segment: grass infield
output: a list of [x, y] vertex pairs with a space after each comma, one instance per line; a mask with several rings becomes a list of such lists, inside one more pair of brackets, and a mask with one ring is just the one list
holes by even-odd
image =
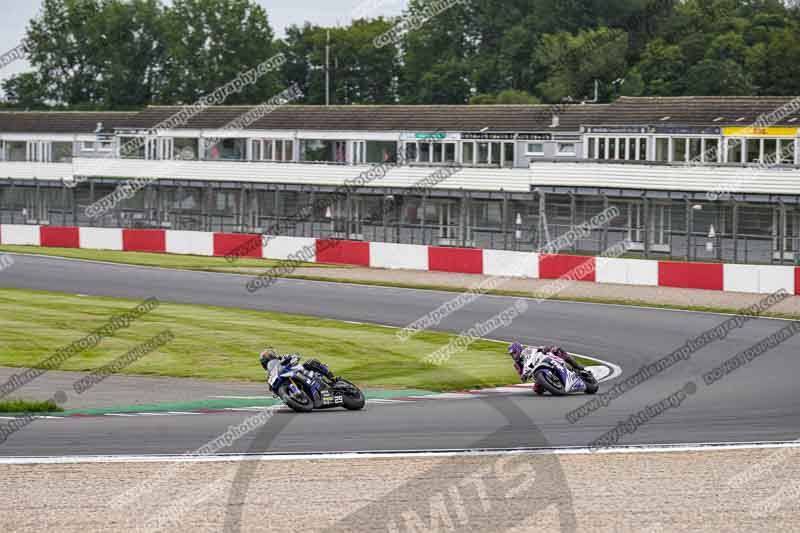
[[[239, 268], [268, 269], [282, 263], [281, 261], [265, 259], [240, 257], [231, 262], [224, 257], [212, 257], [172, 254], [99, 250], [63, 248], [46, 248], [34, 246], [1, 245], [0, 252], [9, 252], [107, 262], [140, 266], [145, 266], [192, 270], [210, 270], [210, 271]], [[318, 268], [325, 265], [310, 263], [292, 263], [299, 267], [314, 267]]]
[[64, 408], [62, 408], [52, 400], [42, 401], [30, 401], [19, 399], [0, 400], [0, 413], [32, 413], [55, 412], [62, 412]]
[[[268, 345], [282, 352], [298, 352], [305, 358], [319, 358], [328, 364], [334, 372], [363, 386], [385, 388], [408, 388], [442, 391], [505, 385], [519, 381], [502, 343], [479, 340], [439, 366], [428, 364], [424, 358], [454, 339], [454, 335], [437, 332], [423, 332], [402, 343], [396, 336], [397, 328], [354, 324], [314, 317], [196, 305], [163, 303], [159, 306], [91, 349], [78, 353], [62, 365], [61, 370], [90, 371], [110, 362], [165, 329], [174, 332], [175, 339], [122, 370], [129, 374], [228, 380], [263, 381], [263, 372], [257, 360], [257, 353]], [[0, 292], [0, 366], [32, 367], [58, 350], [103, 325], [110, 316], [129, 310], [139, 302], [135, 300], [103, 297], [83, 297], [71, 294], [3, 288]]]

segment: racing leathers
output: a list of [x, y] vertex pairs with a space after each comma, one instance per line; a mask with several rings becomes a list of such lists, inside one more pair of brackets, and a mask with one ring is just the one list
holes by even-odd
[[[315, 359], [310, 359], [301, 365], [307, 370], [317, 372], [329, 379], [335, 380], [336, 378], [326, 365]], [[287, 354], [278, 357], [281, 366], [288, 367], [292, 367], [300, 363], [300, 356], [296, 354]]]

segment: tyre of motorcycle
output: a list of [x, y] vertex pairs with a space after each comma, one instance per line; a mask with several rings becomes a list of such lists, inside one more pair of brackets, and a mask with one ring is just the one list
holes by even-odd
[[307, 392], [300, 388], [300, 395], [301, 400], [299, 400], [292, 398], [288, 390], [288, 385], [282, 385], [279, 389], [278, 393], [280, 397], [293, 411], [303, 413], [311, 412], [314, 406], [312, 401]]
[[343, 407], [348, 410], [361, 410], [365, 405], [365, 397], [362, 391], [356, 386], [348, 381], [343, 379], [339, 379], [336, 384], [342, 393]]
[[551, 372], [549, 373], [558, 383], [551, 383], [547, 376], [547, 372], [543, 369], [535, 371], [534, 375], [534, 379], [536, 383], [555, 396], [561, 396], [565, 395], [564, 385], [557, 376]]
[[597, 393], [599, 389], [599, 384], [595, 377], [590, 373], [590, 377], [581, 377], [586, 385], [585, 393], [589, 395], [593, 395]]

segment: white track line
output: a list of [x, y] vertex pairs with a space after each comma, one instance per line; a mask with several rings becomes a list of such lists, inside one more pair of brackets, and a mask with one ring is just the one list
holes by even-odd
[[798, 441], [780, 441], [782, 442], [722, 443], [661, 445], [620, 446], [595, 450], [586, 447], [531, 449], [520, 448], [512, 449], [408, 451], [319, 453], [278, 454], [239, 454], [202, 456], [182, 455], [139, 455], [93, 456], [17, 457], [0, 458], [0, 465], [65, 464], [90, 463], [138, 463], [185, 462], [197, 463], [226, 462], [312, 460], [344, 460], [386, 458], [408, 458], [478, 456], [519, 455], [582, 455], [605, 454], [656, 453], [672, 453], [786, 448], [800, 448]]

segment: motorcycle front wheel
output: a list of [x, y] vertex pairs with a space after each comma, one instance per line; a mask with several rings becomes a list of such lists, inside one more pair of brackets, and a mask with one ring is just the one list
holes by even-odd
[[342, 390], [343, 398], [343, 407], [348, 410], [361, 410], [365, 405], [365, 397], [362, 391], [356, 386], [348, 381], [340, 378], [336, 383], [345, 385]]
[[288, 385], [284, 385], [279, 388], [278, 394], [285, 404], [289, 406], [293, 411], [303, 413], [311, 412], [313, 409], [313, 402], [306, 392], [304, 390], [300, 389], [298, 394], [292, 397], [288, 390]]
[[566, 394], [563, 384], [560, 379], [551, 372], [543, 370], [539, 370], [534, 373], [534, 381], [555, 396], [562, 396]]

